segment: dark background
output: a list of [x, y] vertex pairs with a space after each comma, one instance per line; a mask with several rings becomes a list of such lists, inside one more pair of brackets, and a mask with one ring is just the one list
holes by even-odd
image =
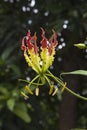
[[[45, 86], [38, 97], [32, 95], [29, 100], [25, 100], [20, 93], [21, 89], [24, 87], [24, 83], [18, 81], [19, 78], [28, 79], [32, 79], [35, 75], [34, 71], [30, 67], [29, 69], [23, 57], [23, 53], [21, 50], [21, 42], [23, 35], [24, 37], [29, 29], [32, 33], [37, 32], [38, 38], [40, 42], [41, 29], [39, 28], [43, 27], [46, 32], [46, 36], [49, 38], [52, 33], [52, 28], [57, 32], [59, 44], [58, 45], [54, 63], [50, 70], [54, 75], [59, 76], [60, 73], [70, 71], [81, 69], [87, 70], [87, 49], [80, 50], [73, 46], [75, 44], [81, 42], [87, 44], [87, 0], [0, 0], [0, 130], [71, 130], [71, 128], [82, 128], [87, 129], [87, 102], [80, 100], [66, 92], [61, 95], [58, 93], [56, 96], [52, 97], [48, 95], [48, 88]], [[87, 96], [87, 77], [83, 76], [72, 76], [63, 76], [64, 81], [66, 81], [69, 88], [81, 95]]]

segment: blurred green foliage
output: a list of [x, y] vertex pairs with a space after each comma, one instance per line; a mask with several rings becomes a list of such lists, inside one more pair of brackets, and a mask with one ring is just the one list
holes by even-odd
[[[53, 73], [56, 75], [63, 71], [70, 71], [76, 69], [82, 69], [87, 70], [87, 50], [81, 51], [71, 46], [77, 43], [83, 42], [87, 43], [86, 39], [87, 35], [87, 0], [66, 0], [68, 1], [62, 0], [33, 0], [0, 0], [0, 129], [3, 130], [29, 130], [27, 129], [34, 130], [54, 130], [52, 129], [58, 130], [60, 126], [59, 121], [60, 123], [60, 107], [62, 98], [60, 93], [54, 97], [50, 97], [47, 92], [48, 92], [48, 87], [41, 88], [42, 90], [39, 97], [34, 96], [27, 100], [22, 97], [20, 93], [21, 89], [25, 84], [19, 82], [18, 79], [21, 78], [31, 78], [35, 75], [33, 71], [29, 68], [27, 66], [24, 60], [23, 55], [21, 51], [21, 39], [26, 33], [29, 28], [33, 32], [37, 31], [38, 38], [41, 32], [40, 27], [44, 27], [48, 35], [48, 38], [52, 29], [55, 29], [58, 34], [59, 45], [63, 45], [61, 38], [64, 38], [64, 42], [66, 46], [62, 49], [57, 48], [58, 52], [56, 56], [56, 59], [54, 63]], [[75, 116], [76, 114], [75, 123], [73, 128], [82, 128], [87, 129], [87, 103], [82, 101], [78, 100], [76, 106], [76, 111]], [[86, 78], [81, 77], [78, 84], [79, 88], [79, 93], [87, 97], [87, 82]], [[69, 125], [70, 117], [69, 119], [66, 125]], [[64, 111], [67, 104], [67, 101], [65, 104]], [[72, 63], [75, 63], [75, 69]], [[67, 65], [68, 70], [65, 69]], [[69, 61], [72, 61], [70, 65]], [[67, 117], [63, 119], [66, 120]], [[64, 129], [59, 129], [62, 130]]]

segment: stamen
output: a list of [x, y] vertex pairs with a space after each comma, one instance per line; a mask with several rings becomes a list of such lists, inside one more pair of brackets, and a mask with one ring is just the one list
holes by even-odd
[[58, 92], [58, 88], [56, 86], [55, 90], [52, 95], [53, 96]]
[[30, 97], [28, 96], [23, 92], [20, 93], [27, 99]]
[[51, 95], [52, 94], [54, 87], [53, 85], [50, 86], [49, 95]]
[[33, 95], [33, 93], [29, 87], [30, 86], [25, 86], [25, 88], [29, 93], [29, 94]]
[[38, 96], [39, 94], [39, 88], [37, 87], [35, 91], [35, 95]]
[[66, 81], [61, 91], [61, 92], [65, 92], [64, 91], [66, 87], [67, 84]]

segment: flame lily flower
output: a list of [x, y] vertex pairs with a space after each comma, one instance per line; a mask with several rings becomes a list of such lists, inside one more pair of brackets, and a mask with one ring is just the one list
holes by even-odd
[[[55, 51], [55, 47], [56, 47], [58, 43], [57, 38], [55, 31], [53, 31], [53, 34], [51, 38], [50, 39], [50, 40], [47, 39], [45, 35], [45, 32], [42, 28], [42, 36], [41, 45], [40, 52], [39, 54], [39, 49], [37, 45], [37, 37], [35, 32], [34, 36], [31, 37], [31, 35], [30, 30], [27, 34], [27, 36], [22, 39], [22, 45], [21, 47], [24, 52], [24, 56], [26, 61], [30, 67], [32, 67], [33, 70], [37, 72], [36, 73], [40, 74], [45, 73], [52, 64], [54, 60]], [[26, 40], [26, 45], [25, 43]], [[51, 44], [48, 44], [49, 43]]]
[[[59, 88], [55, 88], [51, 81], [48, 77], [49, 73], [48, 70], [49, 68], [52, 64], [54, 60], [55, 51], [55, 47], [58, 45], [57, 36], [56, 32], [53, 29], [53, 33], [50, 39], [48, 40], [45, 35], [45, 32], [43, 28], [41, 28], [42, 33], [41, 35], [42, 39], [40, 43], [41, 45], [40, 50], [39, 47], [37, 45], [37, 37], [35, 32], [33, 37], [32, 35], [31, 37], [31, 33], [32, 32], [28, 31], [27, 36], [23, 37], [22, 41], [22, 45], [21, 48], [24, 52], [24, 56], [26, 61], [28, 64], [28, 66], [32, 68], [37, 74], [37, 75], [26, 87], [25, 85], [25, 90], [30, 94], [32, 95], [33, 93], [31, 89], [30, 88], [32, 84], [36, 85], [36, 89], [35, 91], [36, 95], [39, 95], [39, 86], [44, 85], [46, 82], [47, 81], [50, 87], [49, 93], [51, 96], [51, 94], [55, 95], [58, 89]], [[25, 92], [22, 92], [22, 95], [25, 95], [26, 97], [28, 96], [23, 93]], [[37, 81], [37, 83], [34, 82]]]
[[[25, 87], [25, 91], [23, 92], [22, 90], [21, 94], [26, 98], [28, 98], [27, 94], [33, 95], [34, 94], [34, 90], [32, 90], [32, 85], [36, 86], [35, 87], [35, 93], [37, 97], [39, 94], [39, 88], [40, 86], [44, 86], [47, 82], [48, 83], [49, 89], [49, 95], [50, 95], [54, 96], [58, 91], [60, 89], [61, 93], [65, 90], [79, 98], [84, 99], [82, 100], [87, 100], [87, 98], [84, 97], [77, 94], [68, 88], [67, 89], [66, 83], [65, 83], [59, 78], [55, 76], [48, 70], [49, 68], [52, 64], [54, 60], [54, 56], [56, 52], [55, 53], [55, 49], [58, 44], [57, 35], [55, 31], [53, 29], [53, 33], [50, 39], [48, 40], [45, 35], [45, 32], [43, 28], [41, 28], [42, 33], [41, 35], [42, 39], [40, 43], [41, 45], [40, 50], [37, 44], [37, 36], [35, 31], [34, 36], [31, 36], [31, 32], [29, 31], [28, 30], [27, 36], [23, 37], [22, 42], [21, 49], [22, 49], [24, 53], [24, 57], [29, 67], [30, 67], [36, 72], [36, 76], [29, 82], [26, 80], [19, 79], [22, 81], [24, 81], [28, 84]], [[53, 81], [57, 81], [56, 82], [60, 88], [56, 87], [55, 86], [53, 83]]]

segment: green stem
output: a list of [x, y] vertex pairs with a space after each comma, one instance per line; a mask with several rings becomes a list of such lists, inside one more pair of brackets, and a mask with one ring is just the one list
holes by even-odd
[[45, 75], [44, 76], [47, 81], [50, 87], [50, 82], [49, 78]]
[[27, 83], [31, 83], [29, 81], [21, 79], [18, 79], [18, 81], [26, 82]]
[[29, 87], [32, 83], [33, 85], [33, 83], [36, 79], [40, 77], [38, 74], [29, 84]]
[[52, 78], [58, 83], [62, 86], [63, 82], [63, 81], [59, 79], [59, 78], [55, 76], [49, 71], [48, 70], [49, 74], [45, 74], [48, 76]]
[[37, 88], [40, 81], [40, 76], [37, 83]]
[[[66, 92], [67, 91], [78, 98], [82, 99], [83, 100], [87, 101], [87, 98], [83, 96], [79, 96], [81, 95], [75, 93], [75, 92], [71, 90], [67, 87], [65, 87]], [[50, 71], [48, 71], [50, 75], [48, 76], [52, 77], [57, 83], [59, 83], [63, 88], [65, 84], [62, 82], [64, 81], [62, 81], [58, 78], [53, 75]]]
[[50, 75], [55, 77], [53, 78], [57, 78], [59, 82], [63, 82], [62, 83], [64, 82], [59, 78], [55, 76], [48, 70], [47, 72], [49, 73], [46, 75], [50, 76]]
[[[20, 79], [19, 79], [19, 81], [25, 82], [28, 83], [32, 83], [30, 82], [26, 80]], [[31, 84], [36, 85], [44, 85], [41, 83], [34, 83], [36, 82], [33, 83]]]
[[64, 88], [70, 93], [78, 98], [82, 99], [83, 100], [87, 101], [87, 98], [79, 95], [80, 94], [77, 94], [68, 88], [66, 87]]

